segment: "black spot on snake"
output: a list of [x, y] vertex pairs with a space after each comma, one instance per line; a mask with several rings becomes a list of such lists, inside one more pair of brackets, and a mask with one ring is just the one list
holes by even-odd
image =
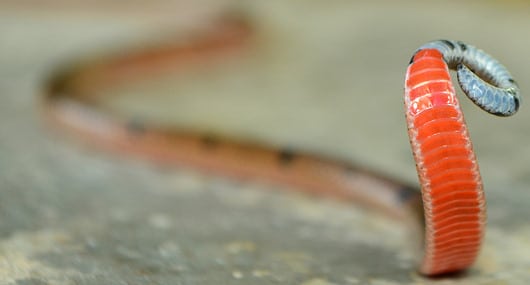
[[214, 148], [218, 146], [220, 142], [219, 141], [218, 139], [213, 136], [209, 135], [204, 135], [206, 136], [201, 137], [201, 142], [203, 146], [210, 149], [210, 148]]
[[462, 42], [459, 41], [457, 42], [460, 47], [462, 50], [462, 51], [466, 51], [467, 49], [467, 45]]
[[455, 49], [455, 45], [451, 42], [447, 40], [439, 40], [442, 42], [446, 45], [452, 49]]
[[397, 191], [397, 200], [401, 203], [405, 203], [411, 199], [411, 198], [419, 196], [418, 195], [419, 191], [415, 189], [410, 187], [405, 186], [403, 187]]
[[296, 157], [296, 153], [293, 151], [289, 149], [283, 149], [278, 152], [278, 159], [281, 165], [289, 165], [295, 158]]

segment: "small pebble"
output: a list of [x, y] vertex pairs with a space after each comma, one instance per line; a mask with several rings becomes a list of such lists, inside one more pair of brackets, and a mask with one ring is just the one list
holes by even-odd
[[232, 274], [233, 278], [238, 279], [244, 278], [243, 277], [243, 273], [240, 271], [233, 271]]

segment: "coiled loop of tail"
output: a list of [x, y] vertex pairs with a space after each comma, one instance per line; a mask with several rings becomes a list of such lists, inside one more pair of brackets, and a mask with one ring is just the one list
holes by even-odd
[[443, 55], [443, 57], [449, 68], [457, 71], [458, 80], [459, 84], [466, 95], [478, 106], [487, 112], [499, 116], [511, 116], [517, 112], [521, 101], [517, 84], [512, 77], [506, 68], [495, 59], [483, 51], [472, 46], [459, 41], [440, 40], [436, 40], [423, 45], [417, 50], [428, 49], [438, 49]]

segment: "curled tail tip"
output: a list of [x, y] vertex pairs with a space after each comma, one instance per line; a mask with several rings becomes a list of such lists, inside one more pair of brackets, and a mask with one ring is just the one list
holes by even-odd
[[439, 51], [442, 55], [444, 60], [449, 67], [457, 71], [459, 85], [466, 95], [477, 105], [482, 109], [491, 114], [504, 117], [514, 115], [519, 109], [521, 103], [521, 99], [518, 86], [511, 76], [507, 69], [495, 59], [485, 52], [463, 42], [444, 39], [440, 39], [426, 43], [418, 48], [413, 55], [409, 64], [413, 62], [416, 54], [423, 49], [434, 49]]

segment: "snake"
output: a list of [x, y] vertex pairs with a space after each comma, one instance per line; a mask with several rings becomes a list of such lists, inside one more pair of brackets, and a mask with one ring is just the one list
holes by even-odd
[[427, 43], [416, 50], [408, 66], [405, 79], [404, 100], [406, 123], [421, 188], [350, 163], [288, 148], [274, 148], [254, 143], [240, 142], [214, 135], [176, 129], [131, 117], [119, 116], [104, 108], [97, 102], [102, 90], [136, 80], [155, 77], [171, 68], [185, 69], [190, 65], [212, 61], [216, 58], [234, 56], [249, 47], [255, 34], [249, 21], [240, 17], [222, 17], [215, 24], [185, 40], [176, 39], [163, 45], [151, 46], [78, 61], [56, 71], [45, 81], [41, 103], [42, 113], [51, 126], [69, 134], [86, 144], [105, 150], [165, 165], [194, 168], [204, 172], [244, 180], [251, 179], [289, 187], [279, 188], [294, 190], [321, 197], [338, 199], [382, 212], [410, 227], [410, 233], [418, 238], [413, 246], [419, 251], [417, 255], [418, 271], [426, 277], [464, 271], [473, 265], [480, 251], [486, 224], [486, 203], [478, 166], [469, 135], [450, 75], [449, 69], [456, 70], [459, 84], [466, 95], [479, 107], [489, 113], [499, 116], [510, 116], [517, 112], [521, 100], [518, 86], [506, 68], [485, 52], [459, 41], [439, 40]]

